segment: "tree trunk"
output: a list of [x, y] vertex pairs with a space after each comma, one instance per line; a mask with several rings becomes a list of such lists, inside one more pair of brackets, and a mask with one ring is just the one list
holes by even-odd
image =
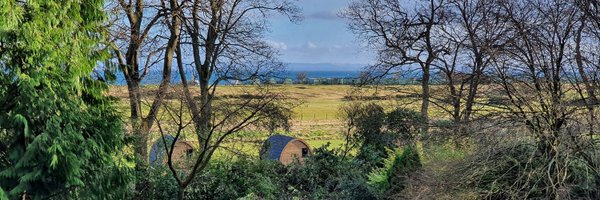
[[184, 200], [185, 191], [185, 187], [179, 187], [178, 192], [178, 200]]
[[421, 114], [423, 115], [424, 119], [424, 124], [422, 128], [422, 133], [427, 134], [429, 130], [429, 123], [428, 110], [429, 104], [430, 90], [429, 86], [430, 72], [429, 68], [430, 68], [429, 64], [425, 64], [423, 67], [423, 73], [421, 86], [422, 88], [422, 97]]
[[[458, 92], [454, 84], [455, 84], [453, 78], [451, 74], [448, 75], [449, 79], [449, 82], [450, 94], [452, 98], [452, 108], [453, 106], [452, 112], [452, 116], [454, 123], [458, 124], [460, 121], [460, 114], [461, 102], [461, 98], [462, 92]], [[462, 89], [462, 85], [460, 89], [461, 91]]]
[[[134, 153], [136, 164], [135, 169], [137, 173], [144, 173], [148, 165], [147, 154], [147, 130], [142, 115], [142, 110], [140, 81], [137, 76], [137, 67], [131, 67], [133, 66], [137, 66], [137, 56], [130, 56], [135, 53], [128, 52], [126, 69], [124, 73], [127, 84], [130, 107], [130, 114], [131, 132], [134, 138]], [[147, 180], [137, 180], [135, 186], [136, 193], [134, 199], [141, 199], [140, 195], [147, 185]]]
[[[135, 124], [132, 124], [133, 132], [135, 139], [134, 147], [136, 163], [135, 171], [139, 174], [145, 174], [148, 167], [148, 163], [147, 152], [148, 141], [147, 130], [145, 130], [145, 126], [143, 120], [136, 120]], [[148, 180], [144, 178], [139, 178], [145, 176], [138, 176], [139, 180], [136, 180], [135, 185], [135, 189], [136, 193], [134, 199], [139, 199], [141, 200], [143, 195], [144, 191], [148, 184]]]
[[[148, 166], [147, 151], [148, 136], [147, 135], [147, 127], [142, 117], [141, 108], [141, 94], [139, 84], [140, 83], [136, 81], [128, 82], [131, 114], [130, 119], [132, 131], [131, 132], [134, 137], [134, 152], [136, 163], [135, 169], [137, 173], [144, 173]], [[135, 199], [141, 199], [140, 195], [147, 186], [147, 181], [144, 179], [140, 180], [137, 180], [135, 187], [136, 195]]]
[[131, 109], [130, 116], [130, 121], [133, 135], [135, 139], [135, 145], [134, 149], [136, 158], [138, 158], [136, 161], [137, 165], [143, 166], [147, 165], [147, 161], [144, 156], [141, 156], [146, 154], [146, 146], [140, 146], [137, 144], [146, 144], [146, 137], [144, 137], [146, 131], [144, 125], [144, 120], [142, 119], [141, 106], [141, 90], [139, 85], [139, 81], [132, 77], [128, 77], [127, 80], [130, 108]]
[[[587, 101], [588, 105], [594, 105], [598, 103], [598, 99], [595, 93], [595, 91], [592, 85], [590, 80], [586, 74], [590, 72], [586, 72], [584, 68], [583, 57], [581, 51], [581, 37], [583, 29], [586, 26], [582, 25], [578, 29], [577, 33], [576, 38], [575, 58], [577, 66], [578, 72], [581, 76], [581, 80], [584, 84], [586, 90], [588, 94], [588, 98]], [[585, 20], [582, 20], [582, 23], [585, 23]]]
[[481, 74], [480, 70], [476, 70], [471, 82], [469, 85], [469, 89], [467, 97], [465, 104], [465, 108], [463, 116], [463, 122], [469, 122], [471, 117], [471, 115], [473, 112], [473, 104], [474, 106], [476, 96], [478, 91]]

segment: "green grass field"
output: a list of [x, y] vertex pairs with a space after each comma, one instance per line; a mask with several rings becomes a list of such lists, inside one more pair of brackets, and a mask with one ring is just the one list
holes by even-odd
[[[358, 100], [349, 100], [348, 96], [357, 96], [364, 97], [372, 100], [359, 100], [361, 101], [372, 101], [382, 105], [387, 108], [402, 107], [418, 110], [420, 103], [419, 98], [395, 98], [399, 95], [408, 92], [418, 92], [418, 86], [393, 86], [374, 88], [362, 88], [359, 92], [353, 86], [334, 85], [282, 85], [269, 88], [275, 92], [283, 94], [292, 101], [297, 102], [297, 106], [293, 110], [291, 133], [284, 133], [292, 136], [302, 138], [308, 142], [312, 148], [317, 148], [329, 142], [331, 148], [338, 147], [343, 144], [343, 138], [341, 134], [344, 128], [344, 122], [339, 116], [339, 110], [341, 106]], [[107, 94], [118, 99], [118, 108], [121, 112], [125, 122], [129, 114], [129, 107], [127, 89], [125, 86], [112, 86]], [[244, 93], [253, 89], [254, 86], [220, 86], [217, 91], [217, 96], [232, 96]], [[178, 104], [179, 100], [173, 98], [182, 95], [175, 92], [170, 92], [167, 102], [172, 105]], [[231, 147], [246, 152], [258, 152], [255, 146], [249, 145], [241, 145], [244, 147]], [[156, 87], [151, 85], [143, 88], [144, 96], [151, 97]], [[152, 142], [160, 136], [155, 125], [153, 128]], [[144, 108], [144, 112], [148, 111], [149, 101]], [[188, 139], [194, 138], [192, 134], [187, 136]], [[177, 91], [177, 85], [170, 90]], [[433, 115], [438, 111], [432, 110]], [[250, 136], [264, 138], [259, 136]]]

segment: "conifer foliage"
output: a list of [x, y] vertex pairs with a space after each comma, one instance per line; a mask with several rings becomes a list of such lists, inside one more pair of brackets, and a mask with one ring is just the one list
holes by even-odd
[[22, 198], [33, 199], [79, 199], [83, 198], [116, 199], [126, 188], [131, 176], [121, 153], [125, 144], [121, 122], [110, 100], [102, 95], [107, 85], [91, 77], [94, 69], [106, 56], [99, 45], [102, 38], [100, 26], [105, 18], [102, 8], [103, 0], [29, 0], [25, 1], [5, 0], [0, 2], [0, 187], [10, 199]]

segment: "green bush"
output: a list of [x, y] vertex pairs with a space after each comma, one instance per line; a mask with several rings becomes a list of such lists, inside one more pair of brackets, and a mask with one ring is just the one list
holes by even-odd
[[145, 171], [139, 171], [137, 177], [138, 175], [138, 180], [143, 180], [147, 183], [147, 187], [140, 191], [141, 194], [135, 195], [145, 199], [152, 199], [161, 200], [176, 199], [178, 192], [178, 188], [176, 180], [173, 178], [172, 173], [166, 166], [155, 167], [149, 168]]
[[1, 187], [0, 190], [0, 200], [8, 200], [8, 198], [4, 192], [4, 191]]
[[[313, 154], [305, 159], [303, 163], [296, 162], [286, 166], [272, 160], [256, 160], [240, 158], [236, 160], [218, 160], [211, 162], [207, 168], [195, 177], [187, 189], [185, 195], [186, 199], [374, 199], [378, 198], [371, 191], [367, 182], [367, 172], [371, 169], [364, 161], [348, 157], [339, 156], [335, 150], [330, 150], [328, 144], [314, 150]], [[148, 185], [143, 194], [143, 199], [175, 199], [178, 190], [176, 182], [172, 177], [171, 171], [164, 167], [150, 169], [143, 177], [147, 178]], [[396, 166], [405, 166], [400, 163]]]
[[239, 159], [235, 161], [218, 161], [211, 163], [207, 170], [195, 178], [194, 182], [190, 185], [186, 191], [186, 198], [191, 199], [236, 199], [244, 197], [249, 198], [248, 194], [252, 194], [263, 199], [277, 199], [282, 195], [283, 189], [282, 180], [285, 174], [285, 169], [283, 165], [272, 161]]
[[388, 113], [387, 112], [386, 122], [386, 126], [388, 131], [393, 133], [405, 144], [413, 144], [417, 138], [421, 130], [422, 125], [426, 122], [425, 117], [421, 113], [417, 112], [407, 109], [402, 108], [398, 108]]
[[313, 155], [307, 159], [303, 164], [297, 163], [290, 165], [285, 179], [290, 195], [298, 197], [302, 199], [371, 199], [376, 198], [369, 192], [366, 180], [365, 166], [363, 161], [340, 157], [332, 150], [328, 150], [328, 145], [324, 145], [323, 147], [316, 149]]
[[358, 104], [345, 109], [348, 120], [353, 122], [351, 123], [355, 128], [355, 132], [351, 140], [356, 142], [361, 145], [357, 157], [358, 159], [364, 161], [369, 167], [376, 166], [380, 166], [382, 160], [387, 157], [386, 147], [391, 149], [396, 148], [396, 141], [399, 135], [384, 130], [386, 123], [386, 114], [381, 106], [374, 103], [369, 103], [367, 104]]
[[371, 191], [380, 197], [384, 197], [387, 194], [391, 194], [401, 192], [406, 186], [406, 180], [410, 174], [422, 166], [418, 152], [414, 148], [409, 146], [403, 150], [397, 149], [393, 151], [389, 150], [389, 157], [383, 160], [383, 167], [374, 169], [368, 176], [368, 181]]
[[[288, 166], [284, 166], [274, 161], [241, 159], [234, 161], [218, 161], [211, 163], [209, 167], [193, 181], [186, 191], [186, 198], [191, 199], [288, 199], [292, 198], [305, 199], [371, 199], [376, 198], [369, 193], [363, 162], [339, 156], [325, 145], [325, 146], [315, 150], [314, 154], [306, 159], [303, 163], [293, 163]], [[163, 188], [156, 188], [157, 190], [166, 189], [176, 191], [175, 189]], [[166, 196], [174, 195], [174, 193]]]
[[342, 111], [349, 127], [354, 129], [354, 133], [349, 133], [347, 140], [356, 144], [360, 144], [359, 152], [357, 158], [365, 162], [370, 167], [383, 167], [382, 160], [388, 157], [386, 149], [395, 149], [398, 145], [407, 146], [414, 146], [420, 134], [422, 126], [426, 119], [420, 113], [402, 108], [397, 108], [390, 112], [386, 113], [382, 107], [376, 104], [372, 103], [365, 104], [361, 103], [357, 103], [342, 108]]

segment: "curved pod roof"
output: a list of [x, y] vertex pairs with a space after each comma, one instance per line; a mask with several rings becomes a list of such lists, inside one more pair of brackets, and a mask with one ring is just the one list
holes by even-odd
[[263, 147], [261, 151], [261, 158], [265, 159], [283, 161], [282, 155], [283, 156], [286, 150], [290, 149], [294, 142], [298, 141], [308, 148], [309, 154], [311, 151], [309, 146], [304, 140], [283, 135], [273, 135], [266, 140]]

